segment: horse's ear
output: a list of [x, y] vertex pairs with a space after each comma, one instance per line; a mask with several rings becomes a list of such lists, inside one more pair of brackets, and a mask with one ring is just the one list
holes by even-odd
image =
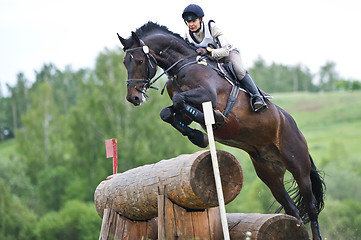
[[141, 44], [140, 40], [138, 36], [135, 32], [132, 31], [131, 34], [132, 32], [132, 38], [135, 43], [139, 46], [141, 46]]
[[125, 39], [123, 38], [117, 33], [117, 35], [120, 41], [124, 48], [125, 44]]

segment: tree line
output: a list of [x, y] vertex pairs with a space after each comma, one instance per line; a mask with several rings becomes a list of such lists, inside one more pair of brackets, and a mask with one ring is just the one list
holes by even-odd
[[[171, 104], [169, 98], [154, 91], [150, 94], [150, 103], [137, 108], [125, 101], [127, 72], [122, 64], [124, 53], [121, 49], [106, 49], [98, 55], [94, 69], [85, 69], [73, 70], [70, 65], [63, 70], [58, 69], [54, 64], [44, 64], [42, 68], [35, 72], [35, 82], [30, 84], [26, 76], [19, 72], [15, 86], [7, 86], [11, 96], [0, 96], [0, 128], [8, 128], [15, 133], [16, 151], [6, 159], [0, 158], [0, 239], [93, 239], [99, 236], [101, 220], [94, 209], [93, 196], [96, 186], [112, 172], [111, 159], [105, 159], [104, 139], [118, 138], [119, 173], [131, 168], [199, 150], [168, 125], [163, 123], [159, 116], [159, 111], [164, 107]], [[335, 70], [335, 63], [327, 62], [320, 70], [318, 84], [313, 81], [315, 76], [305, 66], [287, 66], [276, 64], [267, 65], [260, 57], [249, 70], [259, 87], [267, 92], [312, 91], [356, 90], [361, 88], [359, 81], [340, 79]], [[162, 78], [156, 85], [161, 89], [166, 80]]]
[[[87, 77], [92, 71], [88, 69], [73, 70], [70, 66], [66, 67], [63, 71], [59, 70], [56, 66], [51, 64], [44, 64], [41, 70], [35, 72], [35, 82], [30, 85], [29, 81], [23, 73], [18, 73], [15, 86], [6, 85], [10, 94], [9, 97], [4, 96], [0, 88], [0, 128], [8, 127], [13, 130], [22, 126], [21, 117], [30, 107], [31, 92], [34, 92], [43, 81], [48, 82], [57, 91], [54, 91], [56, 104], [61, 104], [62, 111], [66, 111], [67, 108], [74, 104], [79, 93], [77, 82], [82, 78]], [[357, 79], [345, 79], [339, 76], [336, 70], [336, 63], [332, 62], [327, 62], [321, 67], [317, 73], [312, 73], [307, 66], [300, 64], [293, 66], [288, 66], [281, 64], [272, 63], [268, 65], [262, 57], [259, 57], [248, 70], [259, 87], [263, 90], [270, 93], [304, 91], [308, 92], [361, 90], [361, 81]], [[100, 71], [95, 68], [95, 72]]]

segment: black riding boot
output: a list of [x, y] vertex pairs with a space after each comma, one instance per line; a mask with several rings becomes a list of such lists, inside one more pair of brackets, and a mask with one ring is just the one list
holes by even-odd
[[[178, 94], [176, 94], [173, 98], [172, 100], [174, 104], [174, 107], [178, 109], [182, 114], [184, 114], [190, 118], [191, 120], [201, 124], [205, 123], [204, 122], [204, 113], [196, 108], [185, 103], [184, 97]], [[215, 121], [216, 126], [218, 127], [222, 126], [225, 122], [225, 117], [221, 112], [217, 110], [213, 110]]]
[[[199, 123], [203, 124], [204, 122], [204, 113], [197, 109], [187, 104], [184, 104], [186, 108], [180, 111], [189, 117], [193, 120]], [[213, 110], [214, 117], [216, 126], [222, 126], [225, 122], [225, 118], [223, 114], [218, 110]]]
[[241, 86], [245, 88], [247, 90], [251, 97], [251, 104], [253, 111], [257, 112], [261, 112], [265, 111], [268, 107], [260, 93], [258, 88], [251, 77], [247, 72], [243, 79], [240, 80], [240, 82]]

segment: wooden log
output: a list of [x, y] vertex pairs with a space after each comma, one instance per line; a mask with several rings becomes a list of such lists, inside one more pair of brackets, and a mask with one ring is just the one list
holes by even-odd
[[153, 219], [146, 221], [133, 221], [122, 216], [114, 211], [110, 209], [105, 209], [104, 211], [102, 224], [100, 233], [99, 240], [124, 240], [122, 239], [132, 240], [149, 239], [154, 240], [158, 239], [157, 219]]
[[[174, 239], [201, 239], [216, 240], [223, 239], [219, 210], [218, 206], [201, 211], [194, 211], [188, 210], [176, 205], [167, 198], [163, 196], [159, 195], [160, 212], [159, 217], [146, 221], [134, 221], [124, 217], [110, 209], [104, 209], [103, 220], [99, 240], [119, 240], [126, 239], [130, 240], [147, 239], [171, 240]], [[230, 240], [244, 240], [248, 239], [257, 240], [302, 240], [309, 239], [308, 233], [304, 225], [299, 223], [297, 219], [291, 216], [283, 214], [236, 213], [227, 213], [227, 218], [230, 236]]]
[[[169, 160], [163, 160], [157, 163], [143, 166], [110, 176], [99, 184], [94, 195], [96, 209], [100, 217], [103, 217], [103, 211], [107, 208], [112, 209], [124, 216], [133, 220], [147, 220], [156, 217], [158, 212], [157, 206], [158, 190], [160, 186], [166, 186], [167, 190], [167, 195], [171, 200], [184, 208], [191, 209], [204, 209], [217, 206], [218, 203], [213, 173], [210, 152], [207, 150], [197, 152], [193, 154], [185, 154]], [[241, 167], [237, 159], [231, 154], [227, 152], [218, 150], [217, 153], [218, 158], [225, 203], [231, 202], [239, 193], [242, 187], [243, 179], [243, 175]]]
[[228, 225], [230, 233], [230, 238], [234, 240], [246, 239], [247, 235], [250, 234], [248, 239], [257, 240], [302, 240], [309, 239], [308, 233], [304, 225], [299, 222], [296, 218], [288, 215], [282, 214], [270, 214], [248, 213], [228, 213], [227, 215]]
[[158, 206], [158, 239], [161, 240], [193, 239], [206, 240], [216, 240], [223, 239], [221, 221], [219, 211], [219, 207], [216, 207], [203, 210], [187, 210], [174, 203], [168, 198], [163, 195], [159, 195], [158, 198], [159, 205]]

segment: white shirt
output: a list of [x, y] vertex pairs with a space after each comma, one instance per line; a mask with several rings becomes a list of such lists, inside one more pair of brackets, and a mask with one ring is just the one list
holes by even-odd
[[222, 31], [217, 27], [214, 21], [210, 20], [207, 25], [203, 20], [200, 29], [196, 32], [191, 32], [188, 30], [185, 35], [185, 39], [192, 43], [198, 47], [207, 47], [209, 42], [218, 48], [212, 50], [211, 56], [217, 59], [220, 59], [228, 56], [230, 51], [234, 49], [228, 42], [224, 36]]

